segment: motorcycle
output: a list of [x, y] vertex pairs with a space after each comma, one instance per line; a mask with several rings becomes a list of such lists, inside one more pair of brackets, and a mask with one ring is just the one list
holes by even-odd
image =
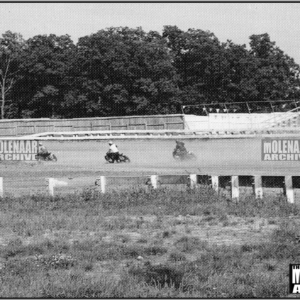
[[173, 152], [173, 156], [175, 160], [182, 161], [195, 160], [197, 159], [195, 155], [192, 151], [181, 152], [177, 150], [174, 150]]
[[125, 155], [122, 153], [119, 154], [119, 160], [116, 160], [114, 156], [111, 155], [111, 153], [107, 152], [105, 156], [106, 161], [108, 161], [110, 163], [114, 163], [116, 161], [118, 163], [129, 163], [130, 161], [129, 157]]
[[39, 154], [35, 155], [35, 159], [39, 161], [52, 161], [56, 162], [57, 161], [57, 157], [53, 154], [51, 153], [48, 154], [50, 155], [45, 156], [47, 157], [40, 155], [42, 154]]

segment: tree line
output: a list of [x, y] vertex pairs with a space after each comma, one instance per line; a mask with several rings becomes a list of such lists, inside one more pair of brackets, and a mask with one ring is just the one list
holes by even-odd
[[69, 35], [57, 36], [53, 34], [35, 36], [26, 40], [19, 34], [7, 30], [0, 39], [0, 76], [1, 118], [67, 118], [105, 116], [181, 113], [181, 105], [220, 102], [244, 102], [299, 99], [299, 65], [272, 42], [268, 33], [249, 36], [249, 46], [236, 44], [229, 40], [222, 44], [212, 32], [196, 29], [181, 30], [177, 26], [164, 26], [161, 34], [155, 31], [144, 32], [142, 28], [114, 27], [101, 30], [96, 33], [80, 38], [75, 45]]

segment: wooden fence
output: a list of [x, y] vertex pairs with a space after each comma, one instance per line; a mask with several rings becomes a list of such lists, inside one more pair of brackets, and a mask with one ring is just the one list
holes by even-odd
[[77, 131], [88, 131], [111, 130], [139, 130], [180, 129], [184, 129], [184, 116], [180, 114], [175, 114], [173, 115], [157, 115], [109, 117], [89, 118], [67, 119], [20, 119], [0, 120], [0, 136], [18, 136], [27, 135], [45, 132]]

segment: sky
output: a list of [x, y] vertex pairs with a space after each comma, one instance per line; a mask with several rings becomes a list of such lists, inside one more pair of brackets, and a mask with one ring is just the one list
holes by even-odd
[[300, 12], [300, 3], [194, 3], [94, 3], [14, 3], [0, 3], [0, 35], [8, 30], [19, 33], [26, 39], [42, 34], [70, 35], [73, 41], [77, 44], [78, 38], [95, 33], [100, 30], [110, 27], [126, 26], [132, 28], [141, 27], [146, 31], [154, 30], [161, 33], [164, 25], [175, 25], [184, 31], [190, 28], [212, 31], [221, 42], [229, 40], [237, 44], [245, 44], [249, 47], [249, 36], [256, 34], [268, 33], [277, 46], [287, 54], [295, 59], [296, 63], [300, 64], [300, 26], [299, 22]]

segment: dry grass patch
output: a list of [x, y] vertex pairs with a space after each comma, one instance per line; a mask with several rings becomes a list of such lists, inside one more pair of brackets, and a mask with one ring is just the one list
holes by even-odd
[[[51, 198], [37, 196], [12, 199], [6, 198], [0, 200], [0, 211], [5, 211], [1, 224], [0, 257], [0, 279], [3, 297], [67, 297], [71, 298], [134, 297], [277, 297], [287, 295], [286, 278], [281, 276], [287, 272], [285, 268], [288, 261], [300, 259], [298, 248], [299, 234], [297, 221], [289, 216], [299, 216], [299, 209], [279, 199], [260, 201], [256, 200], [238, 203], [229, 203], [220, 199], [209, 188], [197, 191], [153, 191], [149, 193], [137, 191], [99, 195], [87, 191], [82, 195]], [[279, 284], [275, 285], [275, 280], [281, 280]], [[280, 210], [273, 208], [277, 204]]]

